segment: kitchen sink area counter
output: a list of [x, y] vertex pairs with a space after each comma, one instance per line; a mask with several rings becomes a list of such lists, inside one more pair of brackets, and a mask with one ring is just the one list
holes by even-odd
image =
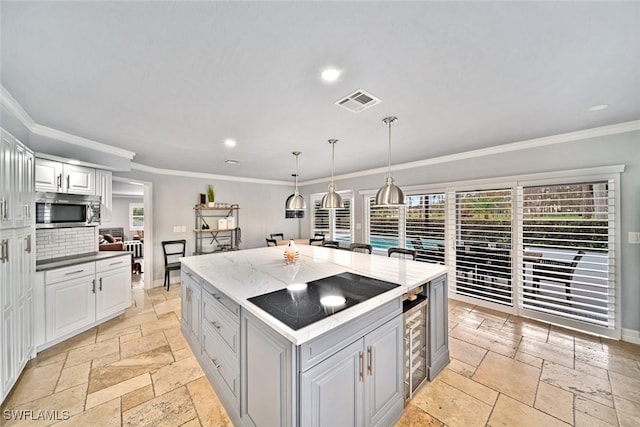
[[[255, 426], [344, 425], [393, 425], [403, 413], [408, 363], [406, 348], [408, 330], [403, 317], [403, 302], [409, 294], [428, 301], [425, 313], [427, 347], [423, 367], [429, 380], [436, 376], [449, 361], [447, 326], [446, 267], [439, 265], [300, 244], [298, 261], [286, 265], [282, 247], [261, 248], [182, 258], [182, 331], [217, 394], [235, 425]], [[335, 303], [325, 299], [327, 295], [340, 299]]]

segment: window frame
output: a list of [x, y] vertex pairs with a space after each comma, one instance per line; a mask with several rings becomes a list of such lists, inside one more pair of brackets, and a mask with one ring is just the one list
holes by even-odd
[[[144, 203], [129, 203], [129, 209], [128, 213], [129, 219], [129, 230], [144, 230], [145, 217], [144, 210]], [[143, 213], [142, 218], [143, 225], [141, 226], [134, 225], [134, 213], [133, 210], [137, 208], [141, 208], [143, 209]], [[135, 217], [139, 217], [140, 216], [135, 216]]]
[[[350, 243], [354, 241], [354, 211], [355, 203], [354, 192], [350, 190], [336, 191], [344, 200], [349, 200], [349, 241]], [[311, 237], [316, 233], [315, 224], [316, 203], [320, 202], [326, 193], [316, 193], [310, 195], [309, 199], [310, 201], [310, 212], [309, 231]], [[336, 240], [336, 217], [337, 209], [329, 209], [328, 212], [329, 226], [328, 235], [325, 235], [325, 240]]]

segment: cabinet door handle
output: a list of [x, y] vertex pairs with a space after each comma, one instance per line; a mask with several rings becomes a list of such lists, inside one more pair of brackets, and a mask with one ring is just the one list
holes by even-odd
[[374, 360], [374, 349], [372, 346], [368, 346], [367, 350], [368, 356], [368, 373], [371, 377], [373, 374], [373, 370], [374, 370], [373, 366]]
[[68, 192], [70, 185], [70, 175], [67, 175], [66, 180], [66, 186]]
[[31, 253], [31, 235], [27, 235], [29, 236], [24, 237], [25, 247], [24, 251], [28, 253]]
[[220, 330], [221, 328], [220, 324], [219, 326], [215, 321], [210, 321], [210, 322], [212, 325], [213, 326], [217, 329]]
[[65, 276], [67, 276], [83, 272], [84, 270], [82, 269], [80, 270], [79, 270], [71, 272], [65, 273]]
[[92, 291], [95, 295], [96, 291], [96, 286], [95, 279], [93, 279], [92, 282]]
[[101, 276], [99, 279], [99, 290], [102, 291], [102, 285], [103, 279]]
[[364, 365], [365, 363], [364, 358], [364, 354], [363, 352], [359, 352], [360, 371], [359, 373], [360, 381], [363, 382], [364, 382]]
[[62, 185], [62, 174], [59, 174], [57, 177], [57, 188], [61, 189]]
[[0, 262], [1, 260], [3, 264], [4, 263], [8, 261], [7, 246], [7, 240], [3, 240], [0, 244]]
[[216, 362], [216, 360], [210, 357], [211, 362], [212, 362], [216, 369], [219, 369], [221, 365]]

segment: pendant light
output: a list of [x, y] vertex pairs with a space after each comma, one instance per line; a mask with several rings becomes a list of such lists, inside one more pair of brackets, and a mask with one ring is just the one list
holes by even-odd
[[324, 195], [322, 199], [320, 209], [330, 209], [343, 208], [343, 204], [342, 197], [335, 191], [334, 178], [334, 162], [335, 144], [339, 141], [336, 139], [332, 139], [328, 140], [332, 147], [331, 179], [328, 193]]
[[376, 195], [376, 205], [403, 205], [405, 197], [403, 192], [399, 187], [395, 185], [391, 172], [391, 124], [397, 121], [397, 117], [390, 116], [383, 119], [383, 123], [387, 124], [389, 129], [388, 156], [388, 175], [386, 179], [386, 183], [379, 189]]
[[296, 151], [291, 153], [296, 157], [296, 173], [291, 175], [295, 177], [295, 186], [294, 193], [289, 196], [286, 201], [285, 206], [285, 218], [303, 218], [306, 208], [306, 204], [304, 198], [299, 194], [298, 185], [298, 159], [301, 152]]

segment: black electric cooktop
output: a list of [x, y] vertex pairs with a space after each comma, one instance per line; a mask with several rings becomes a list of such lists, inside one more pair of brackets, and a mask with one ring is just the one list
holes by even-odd
[[247, 299], [294, 330], [297, 330], [330, 316], [338, 312], [390, 290], [400, 285], [348, 272], [323, 278], [303, 284], [292, 284], [287, 288]]

